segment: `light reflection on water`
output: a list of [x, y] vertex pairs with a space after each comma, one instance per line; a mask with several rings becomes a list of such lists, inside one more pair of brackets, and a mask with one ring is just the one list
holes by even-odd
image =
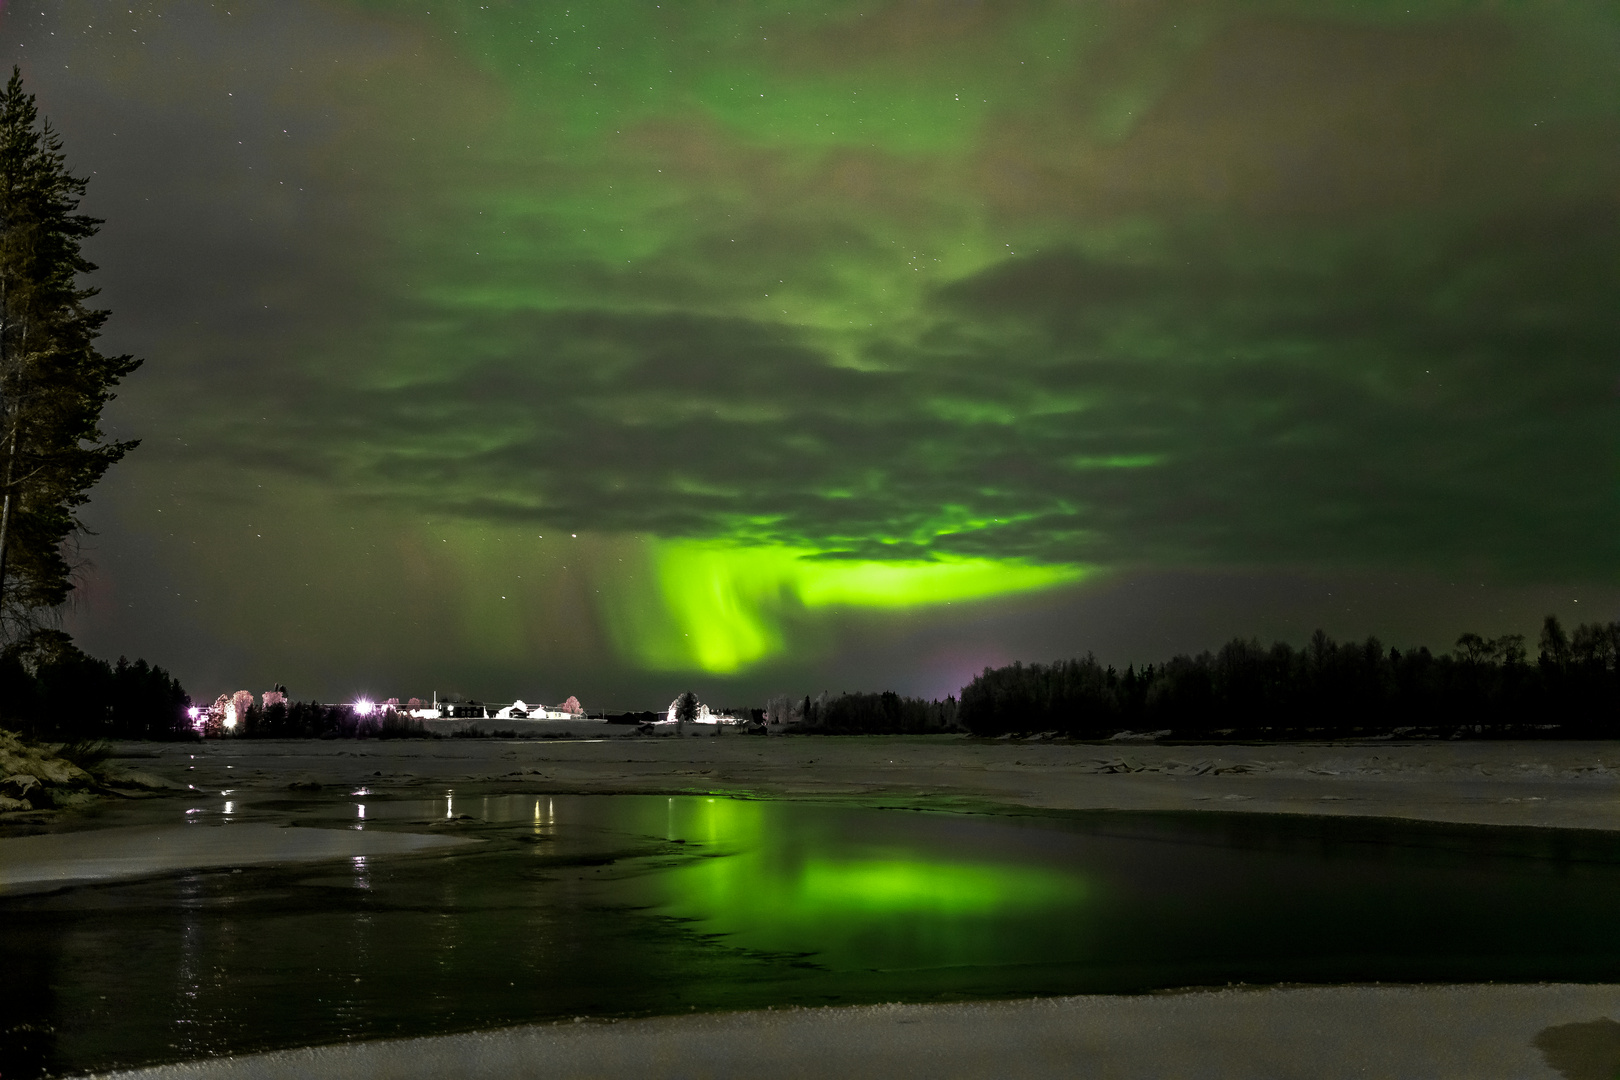
[[813, 951], [822, 964], [836, 968], [947, 966], [990, 962], [1023, 963], [1049, 953], [1051, 941], [1024, 950], [999, 931], [1004, 920], [1051, 919], [1071, 927], [1083, 919], [1088, 877], [1081, 867], [1029, 857], [997, 859], [966, 844], [921, 846], [878, 817], [852, 836], [837, 815], [804, 819], [785, 804], [706, 798], [667, 801], [666, 839], [697, 845], [702, 857], [642, 883], [645, 899], [661, 911], [684, 918], [743, 947], [772, 952]]
[[1620, 844], [1613, 837], [1252, 816], [1091, 814], [1066, 818], [936, 814], [716, 797], [465, 795], [400, 800], [367, 791], [334, 800], [257, 801], [241, 793], [175, 811], [200, 827], [232, 828], [232, 820], [455, 833], [484, 841], [430, 855], [201, 872], [0, 901], [0, 1018], [5, 1079], [341, 1039], [461, 1030], [570, 1015], [620, 1015], [789, 1004], [1025, 995], [1251, 982], [1566, 980], [1620, 979]]
[[[559, 827], [571, 827], [574, 841], [635, 843], [651, 836], [680, 846], [681, 864], [641, 869], [621, 883], [616, 901], [683, 920], [706, 933], [725, 935], [729, 945], [768, 952], [815, 953], [820, 964], [837, 968], [1023, 962], [1050, 958], [1052, 937], [1021, 948], [999, 930], [1003, 920], [1052, 919], [1067, 928], [1056, 935], [1070, 940], [1083, 935], [1084, 900], [1097, 886], [1061, 852], [1046, 860], [1027, 847], [996, 858], [992, 846], [971, 844], [971, 834], [984, 828], [988, 819], [961, 819], [949, 844], [920, 842], [913, 815], [866, 812], [858, 830], [848, 828], [849, 809], [717, 797], [615, 798], [492, 796], [477, 799], [477, 821], [493, 824], [529, 822], [533, 836], [557, 837]], [[372, 822], [425, 820], [455, 817], [456, 796], [356, 806], [360, 816]], [[558, 803], [575, 811], [571, 822], [558, 819]]]

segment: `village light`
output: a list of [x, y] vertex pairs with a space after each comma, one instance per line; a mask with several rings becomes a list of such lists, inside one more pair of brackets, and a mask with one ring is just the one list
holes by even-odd
[[373, 702], [363, 698], [358, 700], [353, 704], [352, 709], [357, 716], [370, 716], [376, 708]]

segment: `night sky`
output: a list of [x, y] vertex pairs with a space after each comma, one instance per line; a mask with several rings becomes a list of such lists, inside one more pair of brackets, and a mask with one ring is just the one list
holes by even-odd
[[1200, 0], [759, 0], [258, 0], [110, 3], [5, 0], [0, 61], [20, 64], [107, 224], [90, 248], [111, 319], [103, 348], [147, 358], [109, 412], [112, 434], [145, 441], [95, 492], [83, 587], [65, 624], [89, 652], [142, 655], [175, 671], [196, 697], [285, 682], [295, 698], [447, 694], [652, 708], [690, 685], [717, 705], [830, 688], [952, 693], [982, 665], [1086, 653], [1123, 666], [1252, 635], [1301, 641], [1312, 630], [1446, 649], [1462, 631], [1534, 633], [1548, 611], [1570, 622], [1620, 617], [1620, 16], [1613, 0]]

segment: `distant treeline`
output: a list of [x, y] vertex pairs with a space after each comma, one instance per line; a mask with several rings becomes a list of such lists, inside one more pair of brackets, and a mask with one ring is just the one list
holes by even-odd
[[956, 730], [958, 726], [958, 704], [953, 697], [940, 702], [900, 696], [892, 691], [878, 693], [844, 693], [832, 698], [825, 692], [815, 699], [780, 696], [768, 702], [764, 714], [768, 730], [828, 734], [920, 734]]
[[0, 724], [38, 739], [77, 741], [87, 739], [175, 739], [191, 735], [187, 710], [192, 702], [178, 681], [161, 668], [120, 657], [115, 665], [84, 654], [62, 631], [36, 631], [0, 655]]
[[616, 713], [602, 713], [602, 719], [611, 724], [636, 725], [654, 722], [665, 719], [665, 714], [648, 710]]
[[1169, 731], [1173, 737], [1298, 738], [1381, 734], [1400, 731], [1438, 735], [1601, 738], [1620, 736], [1620, 623], [1582, 625], [1568, 635], [1555, 616], [1546, 617], [1536, 660], [1529, 660], [1522, 634], [1489, 639], [1465, 633], [1453, 653], [1436, 655], [1426, 649], [1386, 649], [1375, 637], [1360, 643], [1338, 643], [1319, 630], [1303, 649], [1236, 639], [1214, 653], [1176, 657], [1163, 664], [1119, 671], [1092, 658], [987, 669], [962, 690], [958, 718], [968, 730], [980, 736], [1049, 731], [1080, 738], [1105, 738], [1123, 731]]
[[255, 704], [245, 709], [239, 736], [249, 738], [428, 738], [433, 736], [422, 722], [390, 708], [367, 716], [359, 716], [351, 705], [293, 701], [276, 703], [266, 706]]

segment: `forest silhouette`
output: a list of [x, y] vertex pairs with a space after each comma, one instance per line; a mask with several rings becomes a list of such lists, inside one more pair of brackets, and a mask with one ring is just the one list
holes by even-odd
[[1080, 739], [1107, 739], [1129, 732], [1175, 739], [1269, 740], [1381, 736], [1440, 737], [1620, 738], [1620, 622], [1583, 624], [1569, 634], [1555, 616], [1545, 618], [1537, 658], [1530, 661], [1523, 634], [1488, 639], [1472, 633], [1461, 635], [1453, 652], [1435, 655], [1429, 648], [1387, 648], [1377, 639], [1339, 643], [1319, 629], [1302, 648], [1235, 638], [1220, 649], [1121, 670], [1091, 656], [1052, 663], [1015, 664], [982, 670], [956, 697], [934, 702], [888, 692], [775, 698], [765, 709], [774, 730], [829, 734], [913, 734], [960, 729], [981, 737], [1039, 734]]
[[[747, 709], [773, 732], [815, 734], [922, 734], [963, 731], [982, 737], [1034, 734], [1080, 739], [1107, 739], [1129, 732], [1175, 739], [1275, 740], [1354, 737], [1620, 738], [1620, 622], [1583, 624], [1568, 633], [1555, 616], [1545, 618], [1534, 661], [1521, 634], [1493, 638], [1464, 633], [1451, 653], [1386, 648], [1378, 639], [1339, 643], [1319, 629], [1303, 647], [1236, 638], [1218, 650], [1120, 670], [1093, 657], [983, 669], [956, 697], [933, 701], [885, 691], [772, 698], [763, 711]], [[8, 726], [45, 738], [195, 738], [198, 734], [185, 712], [192, 699], [164, 669], [121, 659], [115, 666], [85, 655], [61, 632], [42, 632], [0, 654], [0, 714]], [[350, 706], [284, 701], [246, 709], [238, 735], [265, 738], [421, 737], [430, 734], [422, 725], [390, 711], [359, 718]]]
[[1556, 616], [1545, 618], [1535, 662], [1529, 661], [1523, 634], [1486, 639], [1474, 634], [1462, 634], [1453, 653], [1436, 655], [1425, 647], [1402, 651], [1370, 638], [1363, 642], [1337, 642], [1319, 629], [1303, 648], [1236, 638], [1218, 650], [1119, 671], [1092, 658], [986, 669], [962, 690], [958, 719], [977, 736], [1049, 731], [1076, 738], [1107, 738], [1124, 731], [1148, 731], [1188, 738], [1288, 739], [1387, 734], [1466, 736], [1599, 738], [1620, 737], [1620, 622], [1584, 624], [1567, 634]]

